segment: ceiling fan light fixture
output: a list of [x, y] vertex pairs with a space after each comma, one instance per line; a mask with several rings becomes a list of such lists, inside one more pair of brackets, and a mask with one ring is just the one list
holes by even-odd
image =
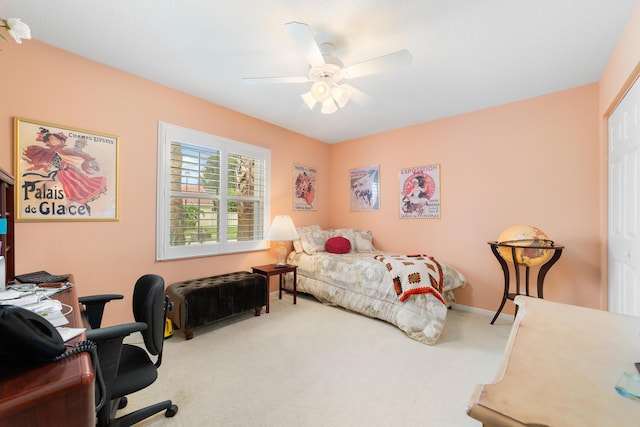
[[338, 107], [334, 101], [330, 96], [329, 98], [325, 100], [322, 104], [321, 112], [324, 114], [331, 114], [337, 111]]
[[317, 101], [316, 100], [311, 91], [310, 91], [301, 95], [301, 99], [302, 98], [304, 102], [310, 110], [314, 110], [313, 109]]
[[314, 83], [311, 88], [311, 93], [315, 99], [315, 100], [319, 102], [323, 102], [328, 99], [331, 95], [331, 84], [324, 79], [322, 79], [315, 82]]
[[336, 102], [341, 109], [347, 104], [349, 100], [351, 95], [351, 91], [347, 88], [342, 85], [340, 86], [336, 86], [332, 89], [331, 93], [333, 98]]

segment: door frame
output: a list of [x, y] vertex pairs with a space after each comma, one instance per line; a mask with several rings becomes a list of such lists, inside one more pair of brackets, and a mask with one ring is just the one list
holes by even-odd
[[608, 312], [609, 302], [609, 255], [608, 251], [609, 243], [609, 151], [610, 144], [609, 137], [609, 118], [637, 80], [640, 85], [640, 62], [638, 62], [603, 115], [600, 128], [603, 135], [602, 139], [605, 143], [601, 145], [602, 163], [601, 199], [603, 202], [601, 206], [602, 219], [601, 224], [602, 235], [601, 258], [603, 267], [601, 270], [601, 282], [605, 286], [601, 286], [600, 299], [600, 307]]

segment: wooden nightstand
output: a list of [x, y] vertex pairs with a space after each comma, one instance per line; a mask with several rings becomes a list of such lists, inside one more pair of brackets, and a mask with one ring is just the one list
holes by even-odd
[[[288, 265], [285, 267], [278, 267], [274, 264], [269, 264], [265, 265], [252, 267], [252, 272], [266, 276], [267, 280], [267, 289], [269, 289], [269, 278], [275, 275], [279, 275], [279, 299], [282, 299], [283, 279], [283, 275], [289, 272], [293, 272], [293, 304], [296, 304], [297, 298], [297, 265]], [[269, 298], [267, 298], [266, 312], [269, 313]]]

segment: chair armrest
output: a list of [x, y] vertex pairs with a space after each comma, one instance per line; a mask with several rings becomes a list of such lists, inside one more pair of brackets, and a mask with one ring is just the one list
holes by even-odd
[[100, 328], [105, 306], [110, 300], [123, 299], [123, 295], [117, 294], [102, 294], [100, 295], [83, 296], [78, 298], [78, 302], [84, 306], [83, 316], [86, 317], [92, 329]]
[[147, 324], [143, 322], [133, 322], [131, 323], [123, 324], [105, 327], [104, 328], [92, 329], [86, 331], [86, 338], [98, 344], [101, 342], [112, 340], [119, 338], [123, 339], [132, 333], [142, 331], [147, 329]]
[[93, 304], [100, 303], [105, 304], [112, 300], [119, 299], [123, 299], [123, 295], [117, 294], [101, 294], [97, 295], [93, 295], [85, 296], [78, 297], [78, 301], [83, 304]]

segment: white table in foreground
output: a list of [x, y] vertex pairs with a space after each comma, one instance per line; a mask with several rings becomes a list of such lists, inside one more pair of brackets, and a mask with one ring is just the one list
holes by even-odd
[[485, 426], [574, 426], [578, 427], [597, 426], [640, 426], [640, 401], [621, 396], [613, 389], [625, 371], [635, 372], [634, 362], [640, 362], [640, 317], [621, 315], [593, 309], [557, 303], [530, 297], [519, 296], [514, 300], [520, 307], [508, 341], [504, 355], [493, 384], [477, 386], [466, 412]]

